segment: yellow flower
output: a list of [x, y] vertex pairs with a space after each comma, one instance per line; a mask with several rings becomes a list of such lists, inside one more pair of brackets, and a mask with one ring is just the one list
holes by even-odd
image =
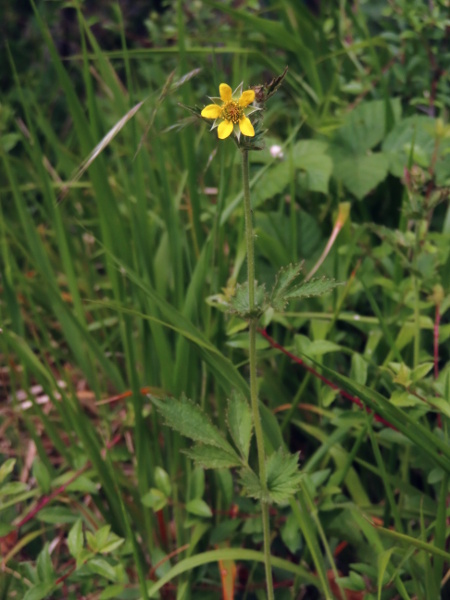
[[211, 129], [218, 128], [218, 135], [219, 139], [225, 139], [234, 131], [239, 141], [241, 132], [244, 136], [253, 137], [255, 133], [253, 126], [248, 116], [259, 109], [251, 105], [255, 98], [255, 92], [251, 90], [242, 91], [243, 83], [233, 92], [229, 85], [222, 83], [219, 87], [220, 98], [211, 98], [213, 104], [208, 105], [201, 111], [201, 116], [208, 119], [215, 119]]

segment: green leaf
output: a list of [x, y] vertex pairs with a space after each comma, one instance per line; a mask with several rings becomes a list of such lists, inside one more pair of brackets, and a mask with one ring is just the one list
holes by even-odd
[[115, 599], [119, 598], [122, 593], [125, 589], [125, 584], [115, 584], [105, 588], [100, 595], [99, 600], [108, 600]]
[[37, 482], [40, 489], [44, 494], [48, 494], [51, 490], [51, 476], [47, 468], [40, 459], [38, 456], [33, 463], [33, 474]]
[[392, 547], [380, 553], [377, 558], [378, 575], [377, 580], [377, 585], [378, 589], [377, 600], [381, 600], [382, 590], [386, 571], [390, 563], [392, 553], [397, 549], [394, 547]]
[[82, 528], [82, 520], [80, 517], [74, 524], [71, 528], [68, 535], [67, 539], [67, 543], [70, 554], [76, 559], [83, 547], [84, 542], [84, 538]]
[[49, 582], [54, 580], [55, 575], [49, 551], [49, 545], [47, 542], [44, 547], [39, 554], [37, 561], [37, 572], [40, 582]]
[[242, 461], [233, 450], [231, 452], [214, 446], [204, 445], [196, 445], [192, 448], [183, 452], [204, 469], [218, 469], [235, 467], [242, 465]]
[[252, 422], [252, 413], [248, 401], [240, 394], [233, 391], [231, 399], [229, 400], [227, 417], [229, 430], [235, 444], [246, 462], [248, 458], [253, 425]]
[[274, 287], [271, 294], [270, 304], [276, 311], [282, 311], [290, 300], [294, 299], [298, 300], [304, 297], [318, 296], [330, 292], [336, 287], [343, 284], [334, 280], [323, 278], [306, 281], [300, 281], [301, 271], [304, 264], [300, 263], [296, 265], [290, 265], [281, 269], [277, 275]]
[[333, 150], [334, 166], [334, 174], [336, 178], [340, 180], [349, 191], [360, 200], [366, 196], [371, 191], [387, 177], [389, 163], [387, 155], [380, 153], [349, 155], [344, 154], [340, 148]]
[[108, 561], [100, 557], [95, 557], [91, 559], [86, 563], [87, 569], [91, 572], [112, 581], [116, 581], [120, 579], [120, 577], [117, 571], [116, 567], [112, 566]]
[[45, 600], [51, 597], [51, 594], [54, 590], [56, 586], [54, 582], [43, 582], [36, 585], [28, 591], [23, 598], [23, 600]]
[[320, 192], [326, 194], [328, 193], [329, 180], [333, 170], [333, 162], [330, 156], [326, 152], [328, 148], [328, 144], [317, 140], [301, 140], [293, 147], [293, 161], [295, 166], [304, 172], [303, 181], [307, 190], [313, 192]]
[[45, 523], [53, 524], [74, 523], [77, 519], [77, 517], [71, 509], [60, 506], [56, 506], [43, 509], [37, 514], [37, 518], [41, 521]]
[[189, 513], [199, 517], [208, 518], [212, 517], [213, 514], [210, 508], [205, 501], [199, 498], [197, 498], [190, 501], [186, 504], [186, 509]]
[[159, 511], [167, 505], [167, 497], [160, 489], [152, 488], [142, 497], [141, 501], [143, 505], [150, 508], [155, 511]]
[[278, 504], [284, 503], [293, 495], [298, 491], [302, 476], [299, 470], [298, 464], [299, 454], [289, 454], [281, 449], [275, 452], [267, 459], [266, 464], [267, 490], [272, 501]]
[[255, 318], [260, 316], [264, 310], [265, 301], [266, 297], [264, 285], [255, 285], [254, 307], [250, 311], [249, 300], [249, 291], [248, 284], [247, 282], [241, 285], [239, 283], [236, 287], [236, 292], [230, 303], [231, 311], [237, 314], [244, 319]]
[[364, 385], [367, 379], [368, 367], [367, 361], [358, 353], [353, 353], [351, 363], [351, 370], [350, 377], [358, 383]]
[[158, 466], [154, 471], [154, 478], [156, 487], [161, 491], [168, 497], [171, 495], [172, 489], [170, 478], [168, 474], [165, 470]]
[[242, 468], [239, 474], [242, 490], [243, 495], [260, 500], [267, 500], [267, 495], [263, 488], [259, 479], [257, 475], [249, 468]]
[[430, 371], [433, 367], [433, 363], [432, 362], [428, 362], [417, 366], [417, 367], [412, 370], [411, 375], [411, 379], [413, 383], [415, 383], [426, 377], [426, 376]]
[[302, 545], [302, 539], [299, 527], [297, 521], [294, 514], [290, 512], [284, 524], [281, 528], [280, 532], [281, 536], [283, 542], [292, 554], [297, 553], [301, 549]]
[[167, 397], [164, 401], [153, 397], [151, 399], [164, 419], [167, 425], [177, 431], [182, 435], [195, 441], [222, 449], [233, 455], [234, 451], [230, 445], [224, 438], [219, 429], [214, 426], [204, 412], [196, 405], [191, 401], [184, 397], [180, 400]]
[[270, 303], [276, 311], [283, 311], [288, 302], [288, 294], [298, 285], [300, 276], [303, 268], [303, 262], [295, 264], [291, 264], [286, 267], [283, 267], [278, 273], [271, 294]]
[[12, 458], [10, 458], [5, 461], [0, 467], [0, 484], [4, 481], [7, 476], [13, 471], [16, 461], [16, 459]]

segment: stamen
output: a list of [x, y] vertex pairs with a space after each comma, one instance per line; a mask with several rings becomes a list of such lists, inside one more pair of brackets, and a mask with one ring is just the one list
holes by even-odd
[[224, 105], [222, 109], [222, 118], [227, 121], [230, 121], [235, 124], [239, 122], [243, 115], [243, 109], [238, 102], [231, 101]]

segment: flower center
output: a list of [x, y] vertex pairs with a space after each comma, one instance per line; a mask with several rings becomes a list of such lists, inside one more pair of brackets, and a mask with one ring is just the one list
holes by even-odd
[[239, 104], [239, 102], [231, 101], [227, 103], [222, 107], [222, 113], [221, 115], [224, 120], [229, 121], [235, 124], [239, 122], [243, 115], [243, 108]]

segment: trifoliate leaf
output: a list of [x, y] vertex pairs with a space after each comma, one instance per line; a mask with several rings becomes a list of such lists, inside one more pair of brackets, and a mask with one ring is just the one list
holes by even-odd
[[209, 445], [195, 445], [192, 449], [183, 452], [204, 469], [218, 469], [242, 466], [242, 461], [234, 451], [233, 448], [229, 451]]
[[266, 296], [264, 284], [259, 286], [255, 285], [255, 290], [254, 305], [252, 309], [250, 309], [249, 300], [249, 289], [247, 281], [246, 283], [236, 286], [236, 292], [230, 303], [231, 311], [237, 314], [244, 319], [257, 318], [264, 312]]
[[246, 462], [248, 457], [252, 432], [252, 416], [250, 407], [248, 401], [241, 395], [234, 392], [228, 404], [228, 411], [227, 415], [229, 431], [237, 447]]
[[280, 448], [268, 458], [266, 464], [266, 472], [268, 493], [272, 501], [278, 504], [284, 503], [293, 495], [298, 491], [302, 476], [298, 467], [298, 453], [294, 454], [288, 454]]
[[176, 430], [182, 435], [195, 441], [220, 448], [234, 455], [234, 451], [230, 444], [225, 440], [219, 429], [214, 426], [204, 412], [200, 408], [191, 401], [184, 397], [180, 400], [167, 397], [164, 401], [153, 397], [151, 399], [165, 420], [166, 424]]

